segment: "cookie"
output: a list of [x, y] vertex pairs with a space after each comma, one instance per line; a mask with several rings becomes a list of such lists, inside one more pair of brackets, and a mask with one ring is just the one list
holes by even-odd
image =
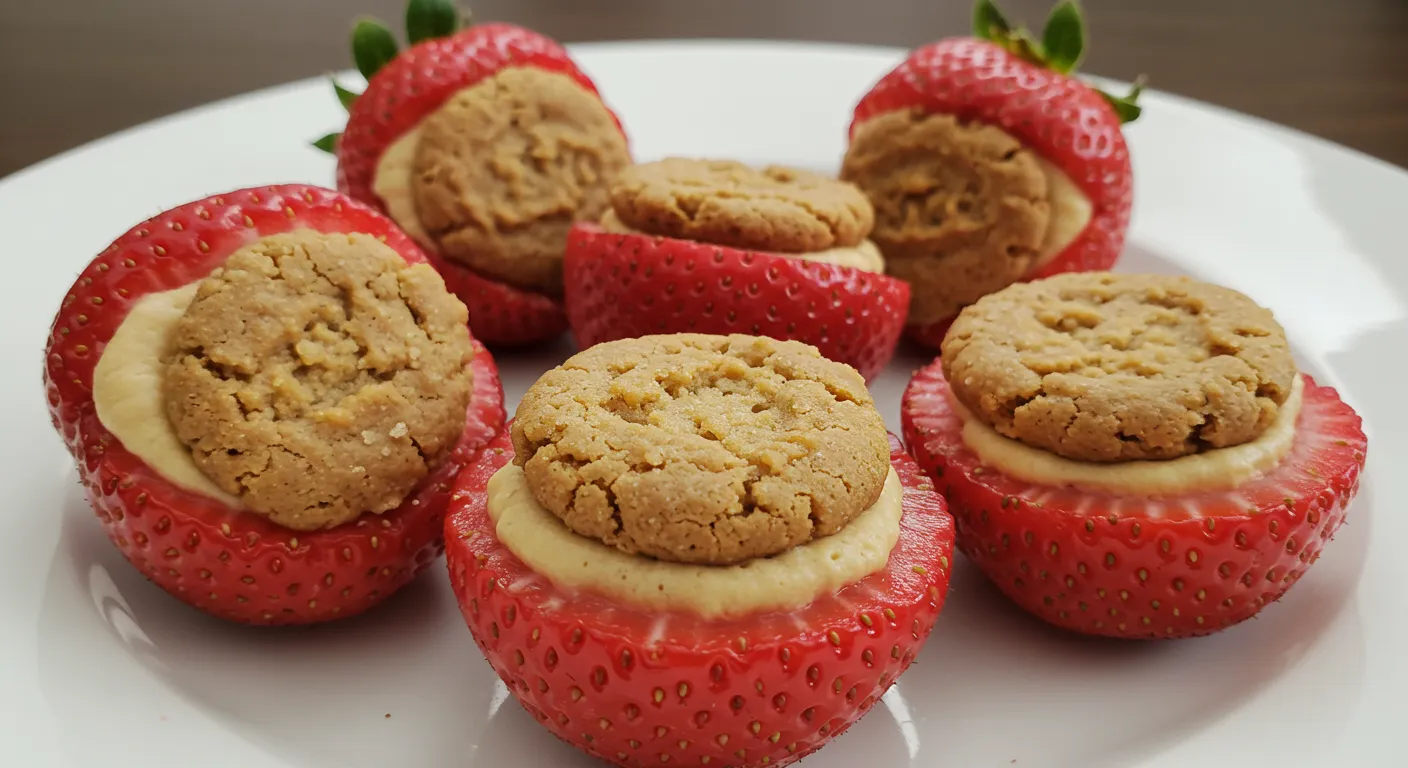
[[1291, 392], [1297, 369], [1283, 330], [1269, 311], [1237, 291], [1183, 277], [1097, 273], [1072, 273], [1010, 287], [986, 297], [959, 313], [942, 346], [943, 370], [955, 396], [973, 415], [1003, 435], [1070, 459], [1095, 462], [1168, 459], [1253, 441], [1269, 427]]
[[874, 117], [857, 126], [839, 176], [864, 191], [874, 206], [876, 221], [871, 237], [884, 255], [888, 273], [908, 282], [911, 288], [910, 324], [923, 325], [948, 319], [965, 306], [1026, 276], [1040, 257], [1051, 221], [1047, 178], [1036, 156], [998, 127], [962, 122], [950, 115], [899, 110]]
[[250, 509], [289, 529], [310, 530], [334, 527], [366, 513], [392, 511], [459, 439], [472, 389], [467, 312], [429, 265], [408, 266], [394, 250], [372, 237], [359, 234], [324, 235], [307, 230], [264, 238], [236, 252], [202, 283], [173, 331], [173, 352], [164, 375], [164, 394], [169, 421], [203, 473]]
[[620, 221], [630, 228], [651, 234], [738, 248], [785, 253], [801, 253], [857, 245], [868, 236], [875, 220], [871, 205], [855, 186], [816, 174], [773, 165], [759, 170], [735, 161], [673, 158], [637, 165], [624, 172], [611, 190], [611, 205]]
[[564, 74], [529, 67], [506, 69], [455, 95], [422, 122], [413, 164], [412, 191], [420, 224], [445, 257], [519, 288], [559, 296], [562, 289], [561, 263], [568, 230], [576, 221], [596, 221], [608, 206], [608, 186], [631, 161], [625, 139], [611, 114], [598, 97]]
[[813, 346], [761, 337], [682, 334], [643, 337], [599, 344], [576, 355], [543, 376], [522, 398], [511, 432], [517, 458], [536, 500], [575, 532], [629, 552], [683, 563], [726, 564], [777, 554], [812, 539], [837, 532], [878, 499], [890, 468], [887, 432], [860, 375], [851, 367], [822, 358]]

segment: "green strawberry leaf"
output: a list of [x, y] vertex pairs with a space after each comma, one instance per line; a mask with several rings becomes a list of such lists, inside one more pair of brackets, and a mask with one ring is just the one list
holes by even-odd
[[1058, 73], [1067, 74], [1075, 70], [1083, 57], [1085, 44], [1085, 33], [1084, 24], [1079, 8], [1073, 0], [1063, 0], [1052, 11], [1047, 20], [1042, 37], [1042, 46], [1045, 52], [1045, 60], [1048, 67]]
[[353, 104], [359, 95], [343, 87], [333, 79], [330, 78], [334, 90], [339, 101], [346, 110], [350, 111]]
[[331, 133], [311, 143], [313, 147], [331, 154], [335, 153], [336, 143], [340, 137], [341, 133]]
[[1146, 79], [1144, 75], [1140, 75], [1133, 84], [1129, 93], [1122, 97], [1112, 95], [1103, 91], [1097, 91], [1112, 107], [1119, 117], [1122, 124], [1126, 124], [1136, 120], [1142, 115], [1142, 108], [1137, 102], [1146, 84]]
[[994, 40], [1007, 35], [1011, 32], [1011, 26], [996, 6], [992, 0], [978, 0], [974, 8], [973, 25], [975, 36], [985, 40]]
[[446, 36], [458, 31], [460, 24], [460, 14], [453, 0], [409, 0], [406, 12], [406, 27], [409, 43], [415, 44], [424, 40]]
[[368, 17], [357, 21], [352, 33], [352, 48], [353, 58], [360, 73], [369, 80], [378, 71], [397, 56], [398, 46], [391, 32], [379, 22]]

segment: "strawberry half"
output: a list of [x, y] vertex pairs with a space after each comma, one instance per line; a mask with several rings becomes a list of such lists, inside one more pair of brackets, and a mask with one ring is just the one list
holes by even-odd
[[685, 332], [742, 333], [812, 343], [825, 357], [851, 365], [870, 380], [890, 361], [903, 328], [910, 295], [907, 284], [891, 277], [847, 267], [672, 238], [607, 232], [594, 225], [578, 224], [570, 233], [564, 263], [568, 320], [579, 348], [603, 342], [652, 334]]
[[[314, 145], [337, 155], [337, 187], [354, 198], [385, 212], [387, 207], [372, 189], [377, 165], [387, 147], [443, 105], [451, 96], [509, 67], [531, 67], [567, 75], [595, 96], [597, 89], [559, 43], [528, 29], [505, 23], [478, 24], [461, 29], [461, 15], [450, 0], [410, 0], [407, 12], [407, 29], [410, 47], [401, 52], [391, 32], [372, 19], [359, 20], [352, 34], [352, 52], [359, 70], [369, 81], [364, 94], [356, 94], [334, 83], [337, 95], [350, 114], [343, 132], [326, 135]], [[490, 347], [518, 346], [554, 338], [567, 329], [561, 303], [551, 297], [523, 289], [483, 276], [427, 248], [427, 259], [444, 276], [447, 286], [468, 306], [472, 333]]]
[[[1091, 220], [1076, 238], [1024, 279], [1038, 279], [1062, 272], [1107, 270], [1115, 263], [1122, 250], [1132, 207], [1133, 190], [1132, 167], [1121, 125], [1139, 117], [1137, 102], [1142, 82], [1125, 98], [1104, 94], [1073, 77], [1084, 50], [1085, 26], [1074, 3], [1064, 0], [1052, 11], [1040, 42], [1023, 29], [1010, 26], [990, 0], [978, 0], [975, 13], [975, 37], [944, 39], [918, 48], [873, 86], [856, 105], [849, 133], [853, 139], [858, 126], [884, 113], [916, 109], [928, 114], [950, 114], [965, 122], [997, 126], [1065, 173], [1088, 198], [1092, 207]], [[953, 318], [907, 328], [907, 336], [927, 346], [938, 348]]]
[[1178, 638], [1207, 634], [1250, 618], [1284, 594], [1306, 571], [1345, 519], [1346, 508], [1357, 491], [1367, 444], [1359, 416], [1329, 387], [1320, 386], [1303, 373], [1303, 400], [1293, 447], [1275, 470], [1231, 490], [1151, 498], [1137, 498], [1030, 484], [983, 467], [963, 441], [961, 417], [954, 411], [940, 361], [917, 372], [902, 399], [902, 424], [907, 445], [943, 491], [956, 517], [958, 547], [1014, 602], [1047, 622], [1076, 632], [1122, 638]]
[[473, 361], [474, 390], [460, 444], [398, 509], [324, 531], [296, 532], [169, 483], [123, 446], [97, 419], [92, 392], [94, 369], [107, 344], [136, 302], [146, 295], [177, 288], [204, 278], [237, 249], [264, 236], [306, 228], [326, 233], [359, 232], [380, 237], [409, 263], [425, 263], [422, 252], [384, 216], [336, 192], [300, 184], [240, 190], [183, 205], [133, 227], [90, 263], [66, 295], [52, 327], [46, 350], [45, 382], [51, 419], [75, 458], [86, 493], [109, 536], [128, 559], [152, 581], [181, 600], [217, 617], [253, 624], [305, 624], [354, 615], [368, 609], [406, 584], [442, 551], [442, 521], [453, 477], [502, 427], [504, 419], [502, 392], [493, 360], [478, 343]]
[[481, 651], [525, 708], [555, 735], [585, 752], [621, 766], [695, 765], [744, 766], [786, 765], [819, 748], [860, 718], [906, 669], [931, 630], [946, 597], [954, 531], [942, 499], [892, 436], [892, 462], [904, 486], [902, 532], [885, 569], [798, 611], [712, 621], [686, 613], [651, 613], [592, 594], [566, 593], [530, 571], [495, 538], [485, 509], [488, 478], [513, 459], [512, 442], [502, 435], [459, 478], [446, 522], [447, 557], [452, 583], [465, 619]]

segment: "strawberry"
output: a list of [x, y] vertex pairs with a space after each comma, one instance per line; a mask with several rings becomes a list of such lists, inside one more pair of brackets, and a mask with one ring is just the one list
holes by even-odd
[[[385, 212], [385, 204], [372, 189], [378, 161], [387, 147], [441, 106], [456, 93], [510, 67], [533, 67], [566, 75], [594, 95], [597, 89], [559, 43], [530, 30], [504, 23], [480, 24], [461, 28], [461, 16], [450, 0], [410, 0], [406, 16], [410, 47], [401, 52], [391, 32], [373, 19], [360, 20], [352, 33], [353, 57], [369, 85], [359, 96], [335, 83], [334, 88], [350, 116], [343, 132], [325, 136], [314, 145], [337, 155], [337, 187], [352, 197]], [[427, 246], [427, 258], [470, 310], [470, 326], [477, 338], [492, 347], [523, 345], [557, 337], [567, 328], [559, 300], [490, 279], [448, 260]]]
[[905, 489], [901, 536], [884, 570], [798, 611], [711, 621], [683, 612], [653, 613], [591, 594], [567, 593], [530, 571], [495, 538], [485, 509], [487, 480], [514, 457], [511, 441], [502, 435], [459, 478], [446, 522], [447, 557], [453, 586], [466, 621], [481, 651], [524, 707], [556, 736], [590, 754], [620, 766], [697, 765], [736, 766], [784, 766], [819, 748], [863, 716], [913, 660], [932, 627], [947, 595], [953, 531], [941, 497], [892, 437], [892, 461]]
[[426, 261], [419, 249], [384, 216], [334, 191], [300, 185], [284, 185], [241, 190], [176, 207], [131, 229], [93, 260], [66, 295], [52, 327], [46, 350], [45, 382], [51, 418], [75, 458], [86, 493], [108, 534], [127, 558], [153, 582], [185, 602], [223, 619], [256, 624], [312, 623], [361, 613], [406, 584], [441, 551], [442, 520], [452, 478], [503, 426], [502, 392], [493, 359], [477, 344], [473, 365], [475, 387], [460, 445], [399, 509], [322, 532], [294, 532], [167, 482], [111, 435], [96, 416], [92, 392], [94, 369], [107, 344], [134, 304], [143, 297], [201, 280], [240, 247], [261, 237], [302, 228], [326, 232], [362, 232], [380, 237], [410, 263]]
[[[1025, 279], [1035, 279], [1063, 272], [1106, 270], [1114, 264], [1122, 250], [1131, 210], [1133, 190], [1131, 161], [1120, 124], [1137, 119], [1142, 82], [1125, 98], [1102, 93], [1072, 77], [1084, 49], [1084, 23], [1073, 1], [1063, 0], [1052, 13], [1039, 42], [1023, 29], [1011, 27], [989, 0], [978, 0], [975, 15], [976, 37], [949, 38], [919, 47], [871, 88], [856, 105], [849, 133], [853, 139], [859, 126], [873, 118], [893, 111], [918, 110], [927, 114], [952, 114], [963, 122], [995, 125], [1065, 173], [1092, 203], [1090, 223], [1065, 248], [1028, 274]], [[908, 337], [937, 349], [953, 317], [907, 328]]]
[[1012, 601], [1045, 621], [1076, 632], [1122, 638], [1177, 638], [1208, 634], [1250, 618], [1284, 594], [1306, 572], [1344, 520], [1348, 504], [1357, 491], [1367, 445], [1359, 416], [1329, 387], [1320, 386], [1304, 374], [1303, 402], [1292, 450], [1276, 469], [1235, 489], [1155, 498], [1136, 498], [1024, 483], [982, 466], [962, 440], [962, 421], [954, 410], [939, 361], [917, 372], [902, 398], [902, 423], [907, 445], [943, 491], [955, 514], [959, 547]]
[[564, 264], [568, 320], [579, 347], [585, 348], [601, 342], [650, 334], [683, 332], [742, 333], [802, 341], [814, 345], [827, 357], [853, 366], [869, 379], [878, 374], [893, 355], [908, 307], [909, 287], [900, 280], [852, 268], [665, 237], [610, 233], [594, 225], [578, 224], [570, 234]]

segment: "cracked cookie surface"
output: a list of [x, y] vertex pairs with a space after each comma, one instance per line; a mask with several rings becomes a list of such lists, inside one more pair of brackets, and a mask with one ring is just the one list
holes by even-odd
[[1270, 425], [1292, 390], [1297, 370], [1285, 334], [1270, 312], [1237, 291], [1183, 277], [1076, 272], [1013, 286], [985, 297], [961, 312], [942, 344], [943, 370], [955, 397], [976, 417], [1003, 435], [1070, 459], [1095, 462], [1167, 459], [1255, 441]]
[[886, 430], [860, 375], [851, 367], [825, 359], [810, 345], [758, 337], [682, 334], [636, 338], [595, 345], [547, 373], [522, 397], [512, 429], [515, 452], [535, 499], [577, 533], [624, 550], [678, 563], [727, 564], [777, 554], [812, 539], [837, 532], [878, 499], [890, 468]]
[[911, 284], [910, 324], [926, 324], [950, 318], [964, 306], [1025, 276], [1038, 261], [1052, 220], [1047, 177], [1035, 155], [1009, 134], [994, 126], [961, 123], [955, 116], [900, 110], [876, 116], [858, 126], [844, 159], [840, 176], [864, 190], [875, 207], [876, 223], [872, 237], [884, 255], [888, 273]]
[[611, 190], [611, 204], [618, 219], [630, 228], [655, 235], [685, 239], [738, 248], [787, 253], [810, 252], [857, 245], [867, 237], [874, 223], [874, 211], [863, 193], [853, 185], [810, 172], [778, 166], [755, 168], [735, 161], [671, 158], [636, 165], [623, 172]]
[[534, 67], [508, 68], [457, 94], [422, 122], [413, 162], [412, 190], [419, 223], [446, 257], [511, 285], [556, 296], [562, 292], [561, 264], [568, 231], [576, 221], [596, 221], [608, 206], [608, 184], [631, 162], [625, 139], [603, 101], [568, 76]]
[[407, 265], [394, 250], [368, 235], [297, 232], [264, 238], [238, 251], [199, 284], [196, 295], [172, 331], [172, 351], [163, 380], [167, 416], [199, 469], [224, 491], [240, 498], [246, 507], [289, 529], [312, 530], [337, 526], [366, 513], [393, 510], [459, 439], [472, 389], [467, 312], [429, 265]]

